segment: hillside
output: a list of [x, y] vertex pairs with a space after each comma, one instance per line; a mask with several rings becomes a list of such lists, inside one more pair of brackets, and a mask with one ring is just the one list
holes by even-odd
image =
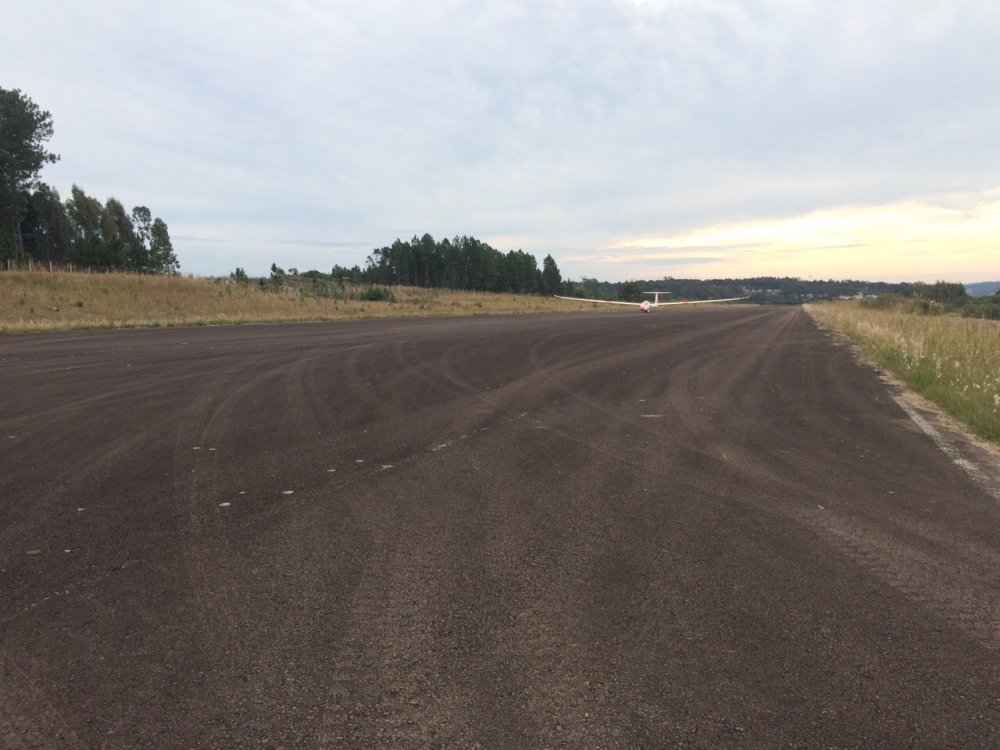
[[1000, 292], [1000, 281], [991, 281], [987, 282], [982, 282], [967, 284], [964, 285], [967, 292], [970, 296], [986, 296], [995, 294]]

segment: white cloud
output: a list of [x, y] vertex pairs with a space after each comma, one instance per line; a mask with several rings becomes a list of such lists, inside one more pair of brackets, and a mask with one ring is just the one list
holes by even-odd
[[[970, 281], [984, 280], [996, 275], [995, 263], [1000, 247], [1000, 188], [977, 195], [947, 195], [932, 203], [908, 201], [892, 205], [830, 209], [783, 219], [724, 224], [672, 236], [638, 236], [622, 238], [612, 243], [605, 254], [589, 260], [607, 268], [618, 266], [633, 270], [633, 276], [647, 278], [665, 275], [648, 271], [665, 266], [673, 271], [678, 266], [710, 273], [721, 267], [727, 276], [789, 275], [798, 277], [831, 275], [833, 269], [848, 265], [857, 270], [856, 276], [897, 281], [925, 278]], [[977, 266], [984, 271], [971, 275], [965, 269]]]
[[[54, 115], [59, 163], [45, 173], [64, 193], [74, 181], [95, 194], [148, 205], [171, 225], [185, 271], [228, 272], [242, 248], [257, 273], [274, 261], [299, 267], [361, 262], [372, 247], [415, 232], [474, 234], [495, 244], [553, 254], [569, 274], [600, 275], [599, 258], [622, 236], [682, 236], [703, 227], [742, 225], [808, 215], [842, 206], [887, 206], [954, 192], [979, 193], [994, 187], [1000, 156], [994, 125], [1000, 118], [1000, 6], [992, 2], [737, 2], [649, 1], [352, 3], [203, 2], [150, 6], [117, 1], [83, 4], [40, 0], [5, 4], [0, 56], [6, 87], [18, 86]], [[180, 237], [215, 236], [219, 230], [233, 243], [200, 243]], [[860, 276], [847, 255], [835, 276]]]

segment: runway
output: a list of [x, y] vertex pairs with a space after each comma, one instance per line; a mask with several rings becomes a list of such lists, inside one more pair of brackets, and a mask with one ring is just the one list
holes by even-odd
[[737, 307], [632, 313], [463, 318], [90, 332], [0, 337], [0, 747], [9, 748], [269, 747], [447, 748], [996, 747], [1000, 741], [1000, 505], [912, 422], [880, 380], [797, 308]]

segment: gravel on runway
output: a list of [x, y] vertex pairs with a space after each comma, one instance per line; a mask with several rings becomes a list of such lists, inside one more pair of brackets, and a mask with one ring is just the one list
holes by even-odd
[[0, 748], [331, 747], [451, 748], [1000, 747], [1000, 507], [912, 423], [880, 380], [797, 308], [738, 307], [629, 313], [379, 321], [7, 336], [0, 345]]

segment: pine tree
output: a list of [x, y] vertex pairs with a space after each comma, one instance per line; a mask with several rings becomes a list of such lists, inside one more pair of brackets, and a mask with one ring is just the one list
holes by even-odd
[[31, 190], [40, 186], [39, 174], [44, 164], [56, 162], [60, 157], [45, 150], [44, 144], [53, 134], [51, 114], [43, 110], [17, 89], [7, 90], [0, 88], [0, 256], [22, 258], [24, 250], [20, 224], [26, 212]]

